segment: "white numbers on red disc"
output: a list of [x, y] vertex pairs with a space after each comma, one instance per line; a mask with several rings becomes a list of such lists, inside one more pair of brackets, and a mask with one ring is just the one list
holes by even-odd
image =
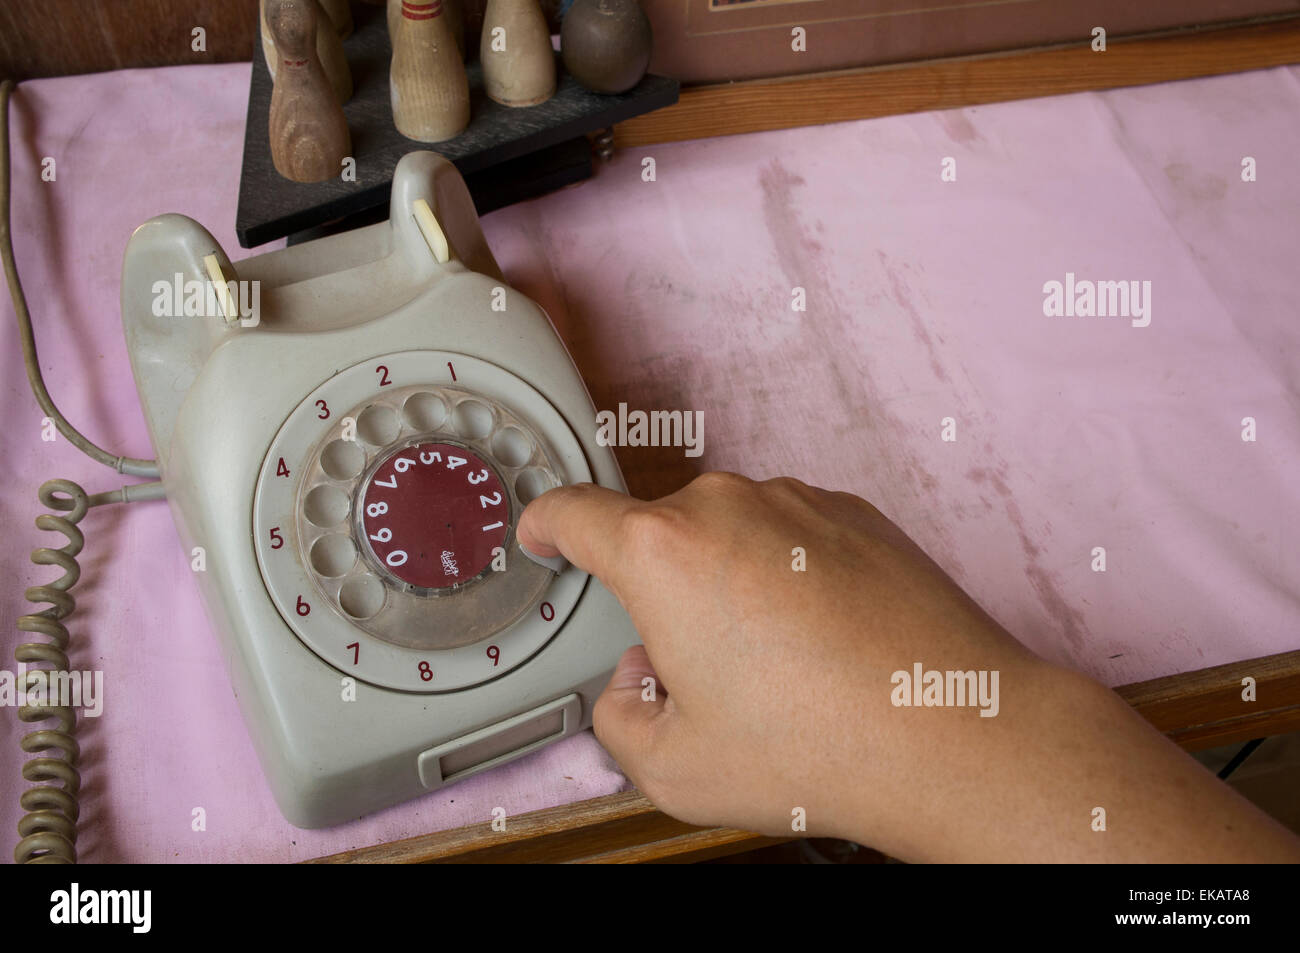
[[510, 516], [507, 492], [496, 472], [472, 450], [442, 441], [404, 448], [388, 457], [374, 472], [362, 495], [362, 526], [375, 560], [403, 582], [425, 589], [449, 588], [477, 577], [490, 565], [494, 549], [504, 545]]

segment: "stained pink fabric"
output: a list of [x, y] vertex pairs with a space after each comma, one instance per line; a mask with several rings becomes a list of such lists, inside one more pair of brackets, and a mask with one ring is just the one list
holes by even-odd
[[[619, 458], [635, 494], [669, 493], [705, 468], [788, 475], [865, 495], [901, 524], [1001, 622], [1039, 653], [1117, 684], [1298, 648], [1300, 589], [1296, 476], [1300, 471], [1300, 327], [1295, 318], [1300, 220], [1300, 70], [1283, 68], [1222, 78], [626, 150], [589, 182], [485, 217], [486, 234], [511, 282], [547, 307], [602, 408], [703, 410], [705, 454], [688, 459], [679, 448], [620, 448]], [[107, 685], [103, 717], [81, 721], [84, 768], [82, 858], [91, 861], [294, 860], [466, 824], [614, 792], [628, 783], [589, 733], [425, 798], [328, 831], [296, 831], [278, 815], [258, 767], [165, 505], [145, 504], [96, 510], [83, 522], [88, 538], [72, 624], [74, 668], [103, 668]], [[233, 236], [248, 65], [137, 71], [24, 83], [13, 105], [14, 236], [48, 383], [61, 409], [86, 433], [117, 452], [151, 457], [118, 319], [121, 253], [133, 227], [159, 212], [180, 211], [202, 221], [237, 259], [246, 255]], [[40, 482], [65, 475], [98, 492], [122, 481], [60, 441], [43, 443], [6, 299], [0, 341], [4, 429], [0, 618], [28, 611], [19, 590], [55, 574], [28, 564], [27, 551], [48, 541], [31, 526]], [[1152, 282], [1150, 327], [1121, 318], [1044, 316], [1043, 284], [1077, 278]], [[19, 723], [0, 717], [0, 831], [13, 832], [18, 813]], [[1242, 442], [1242, 418], [1255, 417], [1258, 440]], [[1257, 182], [1241, 181], [1244, 156], [1256, 159]], [[1096, 546], [1106, 547], [1107, 572], [1091, 571]], [[39, 179], [44, 156], [55, 159], [56, 181]], [[940, 181], [943, 158], [955, 159], [956, 181]], [[206, 832], [192, 831], [193, 808], [206, 810]], [[942, 420], [952, 417], [956, 440], [941, 440]], [[13, 625], [0, 667], [12, 667]]]

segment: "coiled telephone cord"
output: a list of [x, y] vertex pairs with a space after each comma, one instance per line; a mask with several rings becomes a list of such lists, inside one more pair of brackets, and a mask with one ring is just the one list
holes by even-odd
[[[21, 690], [58, 672], [69, 672], [67, 618], [76, 604], [69, 592], [81, 573], [76, 558], [84, 546], [84, 535], [76, 525], [92, 506], [164, 498], [162, 483], [141, 483], [90, 496], [76, 483], [56, 478], [43, 483], [38, 492], [41, 503], [53, 512], [41, 514], [35, 521], [40, 530], [61, 533], [68, 541], [62, 548], [40, 547], [32, 553], [33, 564], [60, 566], [64, 575], [49, 583], [30, 587], [24, 592], [27, 601], [49, 608], [20, 617], [18, 630], [45, 636], [48, 641], [22, 643], [13, 654], [18, 663], [38, 665], [19, 681]], [[23, 751], [43, 755], [24, 762], [22, 776], [38, 785], [21, 794], [20, 805], [24, 813], [17, 828], [21, 839], [14, 853], [17, 863], [75, 863], [80, 775], [77, 768], [79, 748], [75, 738], [76, 716], [71, 706], [52, 704], [48, 685], [41, 704], [20, 706], [18, 716], [24, 723], [57, 721], [57, 726], [30, 731], [20, 739]], [[75, 429], [57, 409], [43, 381], [37, 356], [31, 316], [18, 274], [11, 240], [10, 199], [9, 103], [15, 85], [7, 79], [0, 84], [0, 258], [16, 316], [26, 372], [37, 403], [59, 431], [74, 446], [93, 459], [128, 475], [158, 478], [159, 471], [155, 461], [115, 455], [99, 447]], [[54, 685], [68, 684], [56, 679]]]
[[[43, 754], [23, 764], [22, 777], [38, 784], [22, 793], [19, 804], [25, 813], [17, 825], [21, 840], [14, 851], [16, 863], [76, 863], [76, 824], [79, 813], [78, 795], [81, 781], [78, 769], [79, 747], [75, 738], [76, 712], [53, 695], [57, 680], [52, 678], [38, 704], [22, 704], [17, 715], [24, 723], [58, 721], [57, 726], [37, 729], [24, 735], [19, 743], [25, 752]], [[68, 541], [61, 548], [43, 547], [34, 550], [30, 560], [39, 566], [56, 565], [64, 574], [51, 582], [26, 588], [25, 597], [31, 603], [49, 605], [45, 610], [21, 616], [17, 624], [19, 631], [43, 635], [48, 641], [22, 643], [13, 654], [18, 662], [35, 666], [20, 683], [23, 692], [35, 681], [70, 669], [68, 654], [69, 633], [64, 621], [72, 612], [76, 604], [70, 590], [81, 574], [76, 557], [84, 547], [84, 535], [77, 526], [90, 507], [88, 495], [79, 485], [65, 479], [52, 479], [42, 484], [38, 493], [42, 505], [57, 512], [42, 513], [34, 520], [39, 530], [61, 533]]]

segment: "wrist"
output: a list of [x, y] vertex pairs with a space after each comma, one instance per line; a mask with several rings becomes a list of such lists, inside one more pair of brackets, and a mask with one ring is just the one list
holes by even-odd
[[[909, 861], [963, 862], [1014, 859], [1020, 829], [1028, 825], [1041, 828], [1044, 818], [1073, 808], [1060, 802], [1061, 793], [1053, 778], [1089, 732], [1082, 727], [1096, 723], [1109, 706], [1124, 703], [1093, 679], [1019, 652], [1016, 657], [998, 661], [988, 674], [996, 689], [983, 705], [954, 706], [949, 699], [937, 706], [890, 707], [876, 724], [863, 723], [852, 793], [842, 792], [835, 801], [844, 808], [834, 819], [839, 835]], [[1093, 758], [1100, 751], [1092, 742], [1103, 740], [1094, 733], [1088, 740]]]

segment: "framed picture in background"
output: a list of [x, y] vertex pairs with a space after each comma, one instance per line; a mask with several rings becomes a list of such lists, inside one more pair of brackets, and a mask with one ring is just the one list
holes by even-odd
[[1058, 0], [641, 0], [654, 29], [655, 47], [650, 70], [689, 83], [711, 83], [808, 73], [1080, 42], [1099, 25], [1111, 36], [1130, 36], [1184, 28], [1243, 22], [1300, 13], [1300, 0], [1159, 0], [1135, 5], [1124, 0], [1062, 3]]

